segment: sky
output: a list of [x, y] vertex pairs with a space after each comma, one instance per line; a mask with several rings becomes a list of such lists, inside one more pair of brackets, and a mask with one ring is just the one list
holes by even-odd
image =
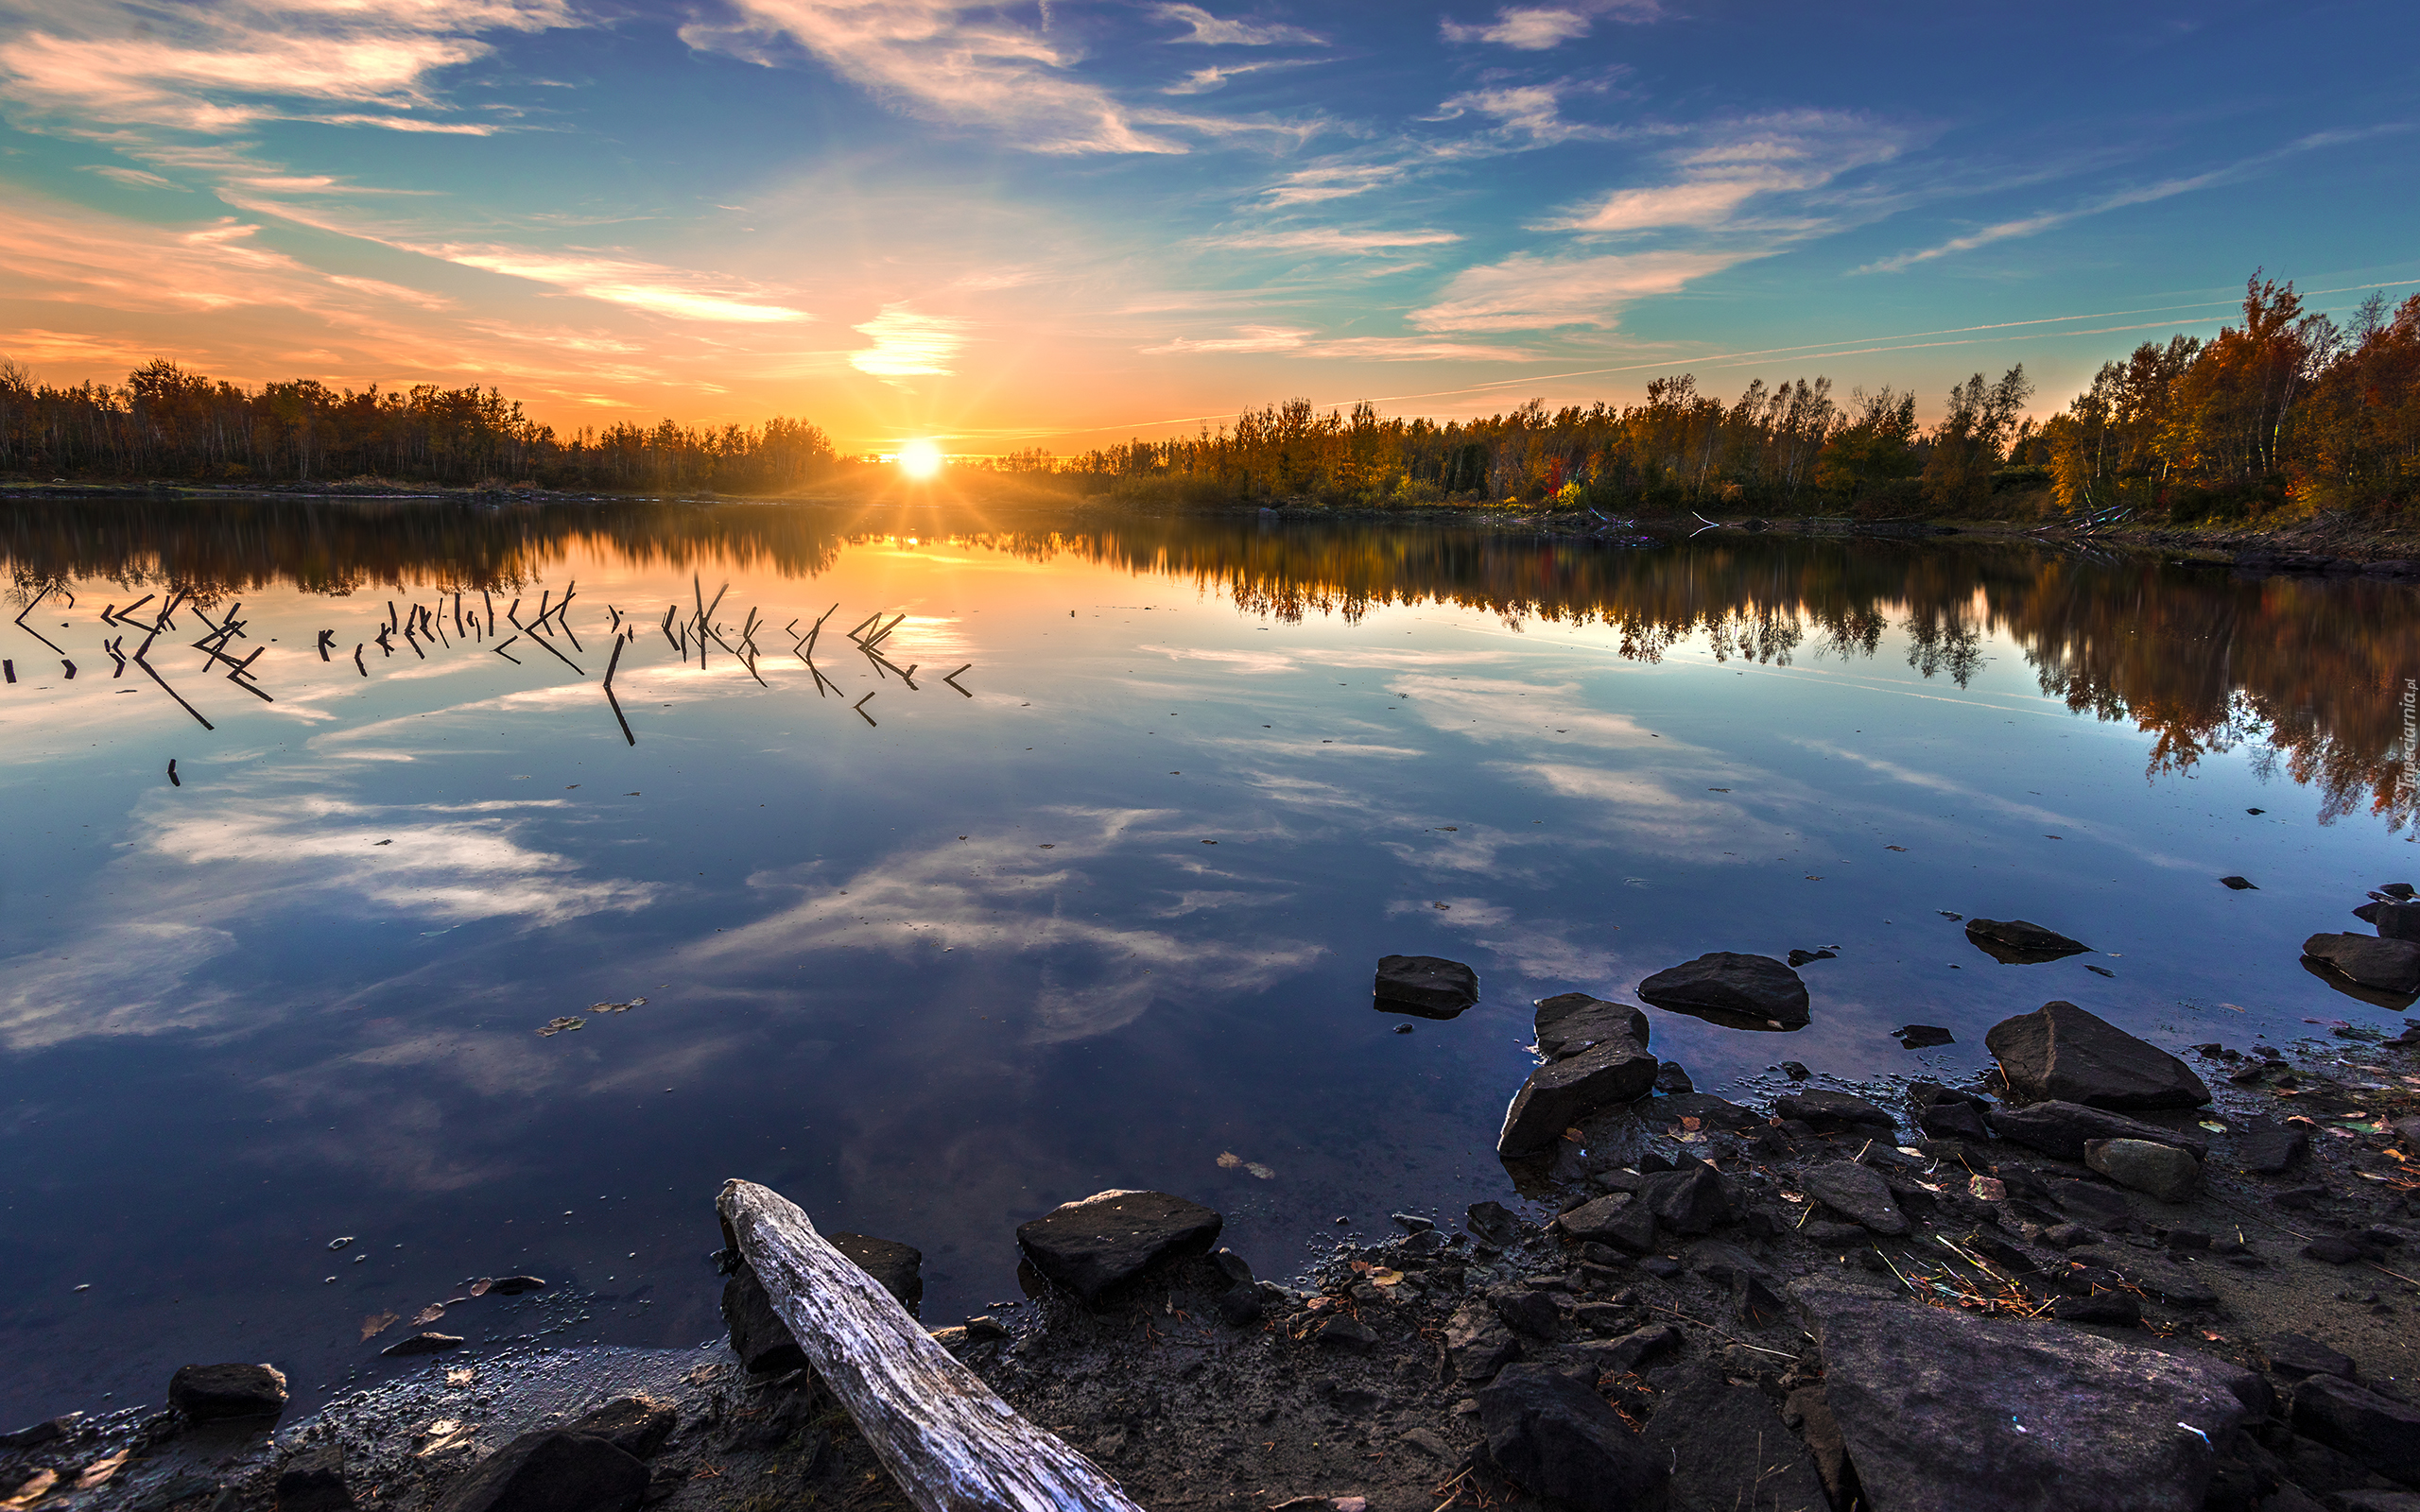
[[2257, 266], [2333, 311], [2420, 291], [2420, 15], [2409, 3], [1808, 7], [1704, 0], [1359, 5], [792, 0], [0, 0], [0, 353], [46, 382], [114, 381], [153, 356], [245, 383], [494, 385], [560, 429], [668, 417], [692, 425], [811, 419], [851, 450], [928, 436], [965, 455], [1186, 433], [1288, 397], [1443, 418], [1641, 396], [1649, 380], [1686, 370], [1711, 392], [1827, 373], [1839, 388], [1913, 387], [1925, 415], [1967, 373], [2024, 363], [2047, 413], [2142, 339], [2218, 331]]

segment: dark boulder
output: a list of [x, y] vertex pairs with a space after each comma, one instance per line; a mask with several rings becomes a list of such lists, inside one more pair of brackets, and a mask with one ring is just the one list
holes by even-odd
[[1657, 1058], [1625, 1037], [1607, 1040], [1585, 1050], [1537, 1068], [1511, 1101], [1498, 1140], [1498, 1153], [1508, 1156], [1531, 1155], [1549, 1151], [1566, 1129], [1585, 1118], [1649, 1094], [1657, 1070]]
[[274, 1486], [276, 1512], [350, 1512], [355, 1503], [344, 1477], [344, 1453], [339, 1444], [330, 1442], [304, 1448], [288, 1459], [280, 1470]]
[[1637, 1199], [1663, 1227], [1684, 1235], [1701, 1235], [1740, 1217], [1737, 1200], [1714, 1166], [1692, 1160], [1683, 1169], [1643, 1177]]
[[2347, 1454], [2372, 1471], [2409, 1486], [2420, 1486], [2420, 1410], [2331, 1375], [2313, 1375], [2295, 1387], [2290, 1421], [2299, 1433]]
[[912, 1316], [919, 1315], [923, 1288], [921, 1274], [922, 1252], [905, 1244], [846, 1231], [826, 1232], [826, 1241], [885, 1288]]
[[1374, 988], [1374, 1006], [1391, 1011], [1409, 1012], [1428, 1018], [1451, 1019], [1478, 1003], [1479, 980], [1468, 965], [1438, 957], [1422, 955], [1387, 955], [1378, 962]]
[[1788, 953], [1787, 964], [1795, 969], [1817, 960], [1837, 958], [1837, 952], [1828, 948], [1817, 950], [1793, 949]]
[[1840, 1091], [1819, 1090], [1776, 1097], [1774, 1104], [1775, 1114], [1784, 1119], [1803, 1122], [1818, 1132], [1849, 1132], [1887, 1136], [1896, 1125], [1891, 1114], [1864, 1098]]
[[1671, 1094], [1687, 1094], [1695, 1091], [1693, 1079], [1682, 1064], [1672, 1061], [1660, 1061], [1653, 1082], [1653, 1089], [1657, 1093]]
[[2197, 1133], [2187, 1133], [2131, 1119], [2118, 1113], [2064, 1101], [2050, 1101], [2020, 1108], [2003, 1107], [1991, 1109], [1987, 1120], [2000, 1139], [2066, 1160], [2083, 1161], [2088, 1141], [2101, 1139], [2136, 1139], [2169, 1144], [2191, 1152], [2198, 1160], [2207, 1156], [2207, 1141]]
[[2071, 1003], [2055, 1000], [2033, 1013], [2004, 1020], [1986, 1034], [1986, 1045], [1997, 1058], [2012, 1095], [2026, 1101], [2056, 1100], [2118, 1110], [2140, 1110], [2201, 1107], [2212, 1100], [2206, 1085], [2181, 1059], [2127, 1033]]
[[1488, 1291], [1487, 1300], [1504, 1323], [1517, 1333], [1543, 1340], [1552, 1340], [1559, 1332], [1559, 1313], [1552, 1299], [1547, 1293], [1519, 1286], [1500, 1286]]
[[1504, 1367], [1478, 1396], [1488, 1457], [1507, 1477], [1534, 1495], [1582, 1512], [1655, 1512], [1666, 1505], [1666, 1467], [1592, 1388], [1557, 1370], [1539, 1365], [1515, 1364]]
[[2320, 933], [2305, 940], [2302, 954], [2358, 986], [2394, 995], [2420, 993], [2420, 944], [2410, 940], [2382, 938], [2347, 934]]
[[1729, 1027], [1757, 1030], [1792, 1030], [1806, 1026], [1811, 1018], [1806, 985], [1793, 969], [1772, 957], [1719, 951], [1654, 974], [1638, 984], [1636, 995], [1652, 1006], [1699, 1018]]
[[1466, 1209], [1465, 1225], [1470, 1233], [1482, 1244], [1500, 1249], [1513, 1243], [1520, 1234], [1520, 1218], [1498, 1202], [1490, 1199], [1472, 1204]]
[[1751, 1109], [1714, 1094], [1691, 1091], [1661, 1098], [1641, 1111], [1660, 1126], [1668, 1126], [1686, 1118], [1697, 1117], [1703, 1126], [1734, 1131], [1748, 1128], [1764, 1121]]
[[2133, 1294], [2121, 1291], [2103, 1291], [2082, 1297], [2060, 1297], [2053, 1299], [2052, 1314], [2058, 1321], [2082, 1325], [2119, 1327], [2138, 1327], [2142, 1321], [2141, 1303]]
[[725, 1283], [721, 1298], [721, 1309], [734, 1352], [748, 1371], [758, 1374], [780, 1374], [804, 1367], [808, 1361], [786, 1325], [773, 1310], [769, 1297], [749, 1266], [744, 1262]]
[[1015, 1238], [1037, 1272], [1091, 1303], [1109, 1289], [1173, 1258], [1208, 1252], [1223, 1225], [1220, 1215], [1206, 1207], [1164, 1193], [1114, 1190], [1062, 1206], [1046, 1216], [1018, 1226]]
[[1607, 1244], [1635, 1255], [1653, 1248], [1655, 1229], [1653, 1213], [1633, 1194], [1619, 1192], [1589, 1201], [1555, 1220], [1555, 1226], [1576, 1242]]
[[1322, 1347], [1355, 1354], [1366, 1353], [1378, 1343], [1378, 1336], [1374, 1330], [1348, 1315], [1340, 1314], [1329, 1318], [1315, 1331], [1314, 1341]]
[[1865, 1166], [1845, 1161], [1808, 1167], [1797, 1177], [1803, 1190], [1824, 1206], [1876, 1233], [1895, 1237], [1908, 1233], [1910, 1225], [1893, 1199], [1890, 1188], [1879, 1174]]
[[1627, 1038], [1642, 1050], [1648, 1046], [1651, 1023], [1646, 1012], [1634, 1006], [1616, 1004], [1574, 991], [1536, 1001], [1534, 1007], [1535, 1044], [1539, 1055], [1549, 1060], [1564, 1058], [1609, 1040]]
[[1671, 1324], [1657, 1324], [1641, 1328], [1614, 1340], [1597, 1354], [1609, 1372], [1617, 1375], [1636, 1371], [1643, 1364], [1678, 1349], [1683, 1337], [1679, 1330]]
[[1949, 1089], [1934, 1082], [1910, 1083], [1909, 1093], [1916, 1125], [1927, 1135], [1942, 1139], [1956, 1139], [1980, 1143], [1990, 1138], [1985, 1117], [1992, 1105], [1977, 1094]]
[[173, 1373], [168, 1388], [168, 1403], [194, 1422], [273, 1417], [282, 1412], [288, 1397], [285, 1375], [268, 1364], [232, 1363], [213, 1365], [186, 1365]]
[[2219, 879], [2221, 885], [2233, 890], [2258, 890], [2256, 885], [2241, 875], [2230, 875]]
[[1521, 1345], [1490, 1306], [1476, 1302], [1463, 1304], [1448, 1320], [1444, 1335], [1445, 1349], [1458, 1380], [1467, 1383], [1482, 1383], [1492, 1379], [1500, 1368], [1520, 1357]]
[[2001, 1321], [1860, 1292], [1809, 1289], [1802, 1296], [1817, 1324], [1825, 1369], [1824, 1393], [1870, 1505], [1882, 1508], [1953, 1508], [1968, 1512], [2200, 1512], [2214, 1465], [2247, 1414], [2236, 1389], [2244, 1371], [2206, 1357], [2145, 1349], [2055, 1323]]
[[2003, 964], [2041, 964], [2089, 952], [2092, 947], [2026, 920], [1997, 920], [1976, 918], [1965, 920], [1964, 931], [1970, 942]]
[[2087, 1140], [2084, 1161], [2090, 1169], [2118, 1184], [2173, 1205], [2187, 1202], [2201, 1190], [2202, 1171], [2200, 1163], [2187, 1153], [2169, 1144], [2131, 1139]]
[[2400, 901], [2382, 902], [2372, 919], [2379, 936], [2384, 939], [2410, 942], [2420, 942], [2420, 902]]
[[544, 1430], [518, 1436], [473, 1468], [436, 1504], [436, 1512], [633, 1512], [647, 1491], [650, 1473], [640, 1460], [599, 1436], [560, 1430]]
[[2300, 1334], [2287, 1333], [2274, 1336], [2260, 1345], [2260, 1351], [2272, 1370], [2291, 1381], [2323, 1374], [2351, 1381], [2357, 1373], [2354, 1362], [2347, 1356], [2319, 1342]]
[[[516, 1275], [492, 1280], [485, 1289], [488, 1295], [510, 1297], [544, 1289], [547, 1283], [544, 1279], [527, 1275]], [[480, 1295], [475, 1287], [473, 1295]]]
[[464, 1336], [448, 1334], [432, 1331], [411, 1334], [387, 1347], [380, 1351], [382, 1357], [410, 1357], [447, 1351], [460, 1347], [465, 1341]]
[[1654, 1415], [1640, 1437], [1651, 1457], [1668, 1468], [1670, 1512], [1738, 1512], [1742, 1509], [1800, 1509], [1822, 1512], [1831, 1504], [1810, 1452], [1788, 1430], [1775, 1404], [1754, 1384], [1733, 1385], [1722, 1366], [1709, 1362], [1684, 1367], [1659, 1385]]
[[1909, 1024], [1892, 1032], [1905, 1049], [1910, 1050], [1936, 1047], [1955, 1043], [1955, 1037], [1947, 1028], [1935, 1025]]
[[653, 1457], [678, 1425], [677, 1409], [645, 1397], [623, 1397], [593, 1409], [564, 1426], [564, 1431], [585, 1434], [603, 1439], [624, 1452], [643, 1460]]

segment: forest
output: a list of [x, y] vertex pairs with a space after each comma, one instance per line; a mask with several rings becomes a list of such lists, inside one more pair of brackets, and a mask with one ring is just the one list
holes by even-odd
[[[2395, 304], [2374, 293], [2344, 324], [2307, 308], [2290, 283], [2248, 280], [2240, 318], [2207, 340], [2180, 335], [2103, 365], [2088, 389], [2045, 421], [2028, 413], [2035, 390], [2020, 366], [1952, 387], [1936, 421], [1919, 423], [1916, 393], [1887, 387], [1838, 395], [1828, 378], [1751, 382], [1734, 402], [1703, 391], [1687, 372], [1650, 383], [1643, 404], [1547, 409], [1542, 401], [1469, 421], [1381, 417], [1370, 404], [1322, 412], [1305, 399], [1264, 407], [1190, 438], [1133, 441], [1066, 457], [1034, 450], [959, 463], [1075, 493], [1168, 507], [1287, 502], [1378, 508], [1446, 505], [1562, 507], [1624, 515], [1705, 510], [1863, 518], [2076, 516], [2194, 524], [2328, 509], [2384, 519], [2420, 494], [2420, 294]], [[282, 485], [367, 476], [476, 487], [779, 494], [828, 477], [840, 459], [815, 424], [777, 417], [758, 427], [617, 424], [562, 437], [493, 388], [337, 391], [312, 379], [247, 388], [153, 361], [123, 385], [41, 386], [0, 361], [0, 475]]]

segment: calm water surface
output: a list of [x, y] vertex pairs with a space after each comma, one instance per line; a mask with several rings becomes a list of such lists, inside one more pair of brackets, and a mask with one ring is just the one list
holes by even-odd
[[[825, 1225], [923, 1247], [931, 1322], [1015, 1297], [1013, 1225], [1105, 1186], [1167, 1188], [1220, 1209], [1233, 1245], [1268, 1274], [1396, 1209], [1512, 1197], [1492, 1135], [1523, 1074], [1530, 1000], [1573, 988], [1623, 998], [1643, 975], [1710, 950], [1838, 949], [1807, 969], [1814, 1023], [1780, 1037], [1656, 1014], [1655, 1045], [1709, 1089], [1747, 1094], [1784, 1057], [1844, 1083], [1976, 1072], [1989, 1023], [2064, 997], [2168, 1045], [2398, 1024], [2304, 971], [2296, 947], [2386, 880], [2414, 880], [2404, 689], [2420, 669], [2420, 595], [2381, 584], [2276, 579], [2018, 548], [1716, 536], [1636, 552], [1443, 529], [1221, 518], [1164, 522], [903, 508], [114, 503], [9, 506], [0, 521], [23, 626], [0, 623], [18, 680], [0, 689], [0, 1419], [153, 1400], [185, 1360], [273, 1359], [309, 1400], [382, 1369], [363, 1317], [412, 1314], [475, 1276], [532, 1272], [589, 1300], [554, 1311], [482, 1298], [434, 1325], [474, 1339], [562, 1327], [558, 1340], [693, 1345], [716, 1331], [712, 1194], [735, 1174], [775, 1185]], [[1402, 1035], [1368, 996], [1374, 958], [1397, 951], [1466, 959], [1483, 977], [1478, 1008]], [[2040, 921], [2100, 952], [2046, 966], [2000, 967], [1940, 911]], [[147, 660], [116, 671], [104, 610], [186, 593]], [[721, 592], [714, 619], [735, 646], [753, 616], [756, 665], [659, 628]], [[233, 614], [259, 690], [249, 694], [192, 644]], [[391, 604], [431, 608], [441, 637], [373, 643]], [[901, 618], [878, 666], [841, 633], [877, 612]], [[546, 605], [578, 585], [562, 630], [493, 649]], [[1888, 1031], [1911, 1021], [1949, 1026], [1956, 1045], [1910, 1054]], [[619, 613], [634, 624], [613, 681], [631, 741], [601, 688]], [[828, 610], [810, 669], [793, 644]]]

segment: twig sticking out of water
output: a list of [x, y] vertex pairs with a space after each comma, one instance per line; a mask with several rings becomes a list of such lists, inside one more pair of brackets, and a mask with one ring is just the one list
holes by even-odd
[[357, 643], [353, 657], [357, 669], [362, 677], [366, 679], [368, 675], [363, 660], [364, 644]]
[[63, 656], [63, 650], [25, 622], [26, 616], [52, 592], [52, 585], [45, 583], [36, 593], [34, 596], [13, 620], [18, 627]]
[[332, 630], [323, 629], [318, 633], [317, 647], [323, 662], [330, 662], [334, 634]]
[[613, 682], [624, 642], [617, 635], [614, 652], [602, 682], [602, 688], [630, 746], [635, 747], [635, 739], [613, 689]]
[[856, 712], [871, 726], [876, 726], [876, 721], [869, 714], [865, 713], [863, 705], [873, 697], [876, 696], [874, 692], [870, 692], [852, 706], [853, 712]]
[[942, 680], [965, 696], [970, 698], [974, 696], [956, 681], [956, 678], [964, 672], [971, 669], [972, 663], [967, 663], [950, 674], [944, 675]]

